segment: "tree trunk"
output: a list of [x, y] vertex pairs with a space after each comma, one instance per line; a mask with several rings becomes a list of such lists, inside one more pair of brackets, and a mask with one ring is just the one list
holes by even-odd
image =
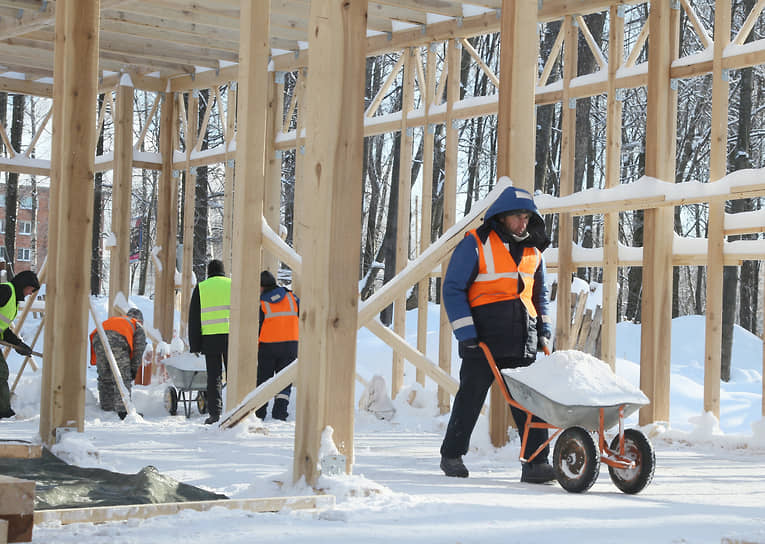
[[[7, 175], [6, 196], [6, 205], [5, 209], [6, 217], [6, 222], [5, 245], [11, 263], [16, 262], [16, 266], [14, 266], [14, 274], [20, 269], [16, 252], [16, 248], [15, 244], [16, 240], [18, 200], [18, 184], [19, 174], [12, 172]], [[13, 98], [12, 116], [10, 134], [10, 141], [15, 153], [19, 153], [22, 140], [24, 115], [25, 95], [15, 94]]]
[[[101, 294], [102, 246], [101, 232], [103, 223], [103, 175], [100, 171], [95, 173], [94, 180], [93, 220], [92, 237], [91, 266], [91, 275], [90, 279], [91, 287], [91, 294], [97, 296]], [[97, 156], [102, 155], [104, 147], [103, 128], [99, 131], [96, 152]], [[98, 94], [98, 105], [99, 111], [103, 106], [104, 98], [104, 94]]]
[[[208, 223], [209, 219], [208, 186], [208, 166], [197, 167], [196, 172], [194, 219], [193, 269], [198, 281], [206, 277], [206, 268], [208, 257]], [[204, 117], [205, 108], [212, 107], [209, 91], [205, 89], [200, 92], [198, 123], [198, 131], [202, 129], [202, 124]], [[209, 124], [204, 134], [200, 134], [201, 141], [200, 150], [206, 150], [209, 146]]]

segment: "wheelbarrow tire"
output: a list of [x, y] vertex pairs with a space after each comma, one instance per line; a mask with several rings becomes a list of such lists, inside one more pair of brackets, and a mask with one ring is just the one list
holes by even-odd
[[573, 493], [580, 493], [589, 490], [598, 478], [600, 467], [600, 457], [597, 446], [592, 435], [582, 427], [575, 426], [565, 429], [557, 439], [553, 455], [553, 463], [557, 481], [566, 490]]
[[199, 390], [197, 394], [196, 401], [198, 410], [201, 415], [207, 413], [207, 395], [206, 391]]
[[[635, 462], [635, 468], [619, 468], [609, 466], [609, 474], [614, 484], [623, 492], [629, 494], [635, 494], [643, 490], [652, 480], [655, 468], [655, 452], [651, 443], [643, 433], [636, 429], [625, 429], [624, 436], [625, 457]], [[610, 449], [619, 452], [619, 434], [611, 442]]]
[[170, 415], [174, 416], [177, 414], [178, 400], [178, 394], [176, 389], [172, 386], [168, 386], [165, 390], [164, 398], [164, 402], [165, 408], [169, 413]]

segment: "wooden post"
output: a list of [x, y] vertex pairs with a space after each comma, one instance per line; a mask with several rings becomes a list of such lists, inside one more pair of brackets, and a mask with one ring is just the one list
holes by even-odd
[[[622, 105], [616, 84], [616, 74], [623, 63], [624, 55], [624, 17], [620, 7], [613, 5], [609, 11], [608, 93], [607, 97], [606, 188], [617, 187], [620, 183], [622, 112]], [[602, 340], [600, 358], [607, 363], [615, 370], [616, 349], [615, 344], [617, 316], [618, 278], [618, 230], [619, 214], [614, 212], [604, 214], [604, 253], [602, 311], [603, 313], [601, 335]]]
[[[409, 47], [402, 52], [406, 59], [403, 66], [403, 93], [401, 114], [400, 135], [399, 169], [398, 176], [398, 197], [396, 233], [396, 274], [400, 273], [409, 261], [410, 231], [411, 177], [411, 172], [413, 145], [413, 129], [408, 126], [407, 120], [413, 106], [414, 94], [415, 57], [413, 48]], [[391, 397], [395, 398], [403, 386], [404, 358], [402, 354], [394, 350], [392, 364]], [[396, 298], [394, 304], [393, 329], [395, 333], [405, 338], [406, 318], [406, 293]]]
[[225, 140], [225, 172], [224, 197], [223, 242], [223, 254], [222, 259], [225, 270], [232, 270], [232, 254], [234, 226], [233, 221], [233, 198], [235, 182], [235, 154], [230, 148], [235, 139], [236, 104], [237, 100], [236, 82], [229, 82], [227, 94], [227, 110]]
[[[283, 90], [282, 86], [277, 84], [274, 78], [274, 74], [269, 72], [268, 77], [268, 99], [269, 105], [266, 126], [268, 133], [266, 140], [266, 176], [264, 196], [264, 218], [273, 231], [279, 234], [281, 221], [281, 187], [282, 167], [281, 152], [277, 152], [274, 148], [274, 144], [277, 132], [277, 127], [281, 127], [282, 121], [282, 114]], [[271, 271], [275, 277], [279, 267], [279, 259], [271, 253], [263, 251], [261, 268]]]
[[[574, 184], [575, 145], [576, 129], [576, 99], [570, 95], [570, 82], [577, 74], [578, 42], [578, 31], [571, 16], [565, 16], [564, 21], [564, 46], [561, 150], [560, 197], [573, 194]], [[559, 257], [557, 307], [555, 346], [558, 350], [572, 349], [576, 339], [571, 337], [571, 283], [575, 268], [572, 263], [573, 227], [573, 216], [569, 213], [560, 213], [559, 218], [559, 230], [558, 239]]]
[[[640, 425], [656, 421], [668, 421], [669, 415], [668, 381], [671, 355], [672, 268], [673, 212], [671, 207], [646, 210], [644, 231], [641, 345], [640, 388], [651, 399], [651, 403], [640, 410]], [[670, 182], [674, 181], [674, 141], [675, 137], [670, 79], [670, 67], [672, 60], [671, 11], [670, 0], [660, 0], [651, 4], [649, 17], [650, 35], [648, 62], [646, 149], [646, 175]], [[666, 394], [657, 390], [657, 385], [666, 379]]]
[[131, 214], [132, 186], [133, 120], [133, 100], [134, 90], [129, 76], [124, 73], [117, 88], [115, 111], [114, 159], [112, 203], [111, 230], [116, 239], [116, 244], [110, 251], [109, 294], [108, 317], [114, 316], [114, 301], [120, 292], [127, 299], [129, 295], [130, 278]]
[[252, 274], [260, 275], [261, 261], [263, 202], [265, 182], [265, 159], [269, 78], [267, 72], [270, 51], [268, 39], [269, 27], [270, 1], [241, 3], [240, 44], [240, 62], [238, 91], [239, 107], [236, 159], [237, 170], [234, 220], [237, 230], [233, 241], [231, 303], [231, 318], [226, 396], [227, 406], [237, 406], [257, 384], [257, 366], [260, 281], [253, 281]]
[[363, 114], [365, 79], [365, 37], [367, 1], [315, 0], [311, 2], [309, 24], [310, 50], [306, 112], [306, 163], [304, 182], [306, 193], [312, 195], [315, 204], [305, 209], [306, 241], [303, 257], [303, 269], [313, 272], [302, 276], [303, 295], [300, 319], [301, 335], [299, 346], [298, 391], [293, 476], [296, 482], [303, 476], [310, 485], [315, 484], [321, 470], [319, 454], [324, 430], [331, 426], [335, 445], [346, 461], [346, 470], [350, 472], [353, 460], [354, 395], [358, 306], [358, 266], [360, 255], [361, 224], [359, 214], [347, 212], [362, 208]]
[[160, 150], [162, 165], [159, 182], [157, 221], [157, 236], [156, 245], [160, 248], [159, 257], [160, 266], [156, 269], [156, 282], [154, 304], [154, 326], [160, 333], [165, 342], [170, 343], [173, 337], [176, 273], [176, 262], [178, 215], [178, 173], [173, 167], [174, 139], [177, 129], [177, 115], [175, 95], [168, 91], [163, 96], [160, 123]]
[[[445, 131], [446, 137], [445, 143], [444, 188], [442, 233], [446, 232], [455, 222], [456, 214], [456, 191], [458, 144], [459, 134], [455, 126], [454, 105], [459, 98], [460, 87], [458, 74], [461, 60], [461, 47], [458, 40], [449, 40], [447, 52], [447, 73], [441, 76], [448, 78], [446, 84], [447, 94]], [[440, 311], [439, 344], [439, 367], [451, 376], [452, 342], [453, 332], [442, 301]], [[444, 414], [450, 412], [450, 394], [440, 386], [438, 392], [439, 413]], [[449, 260], [444, 260], [441, 266], [441, 278], [445, 276]]]
[[[196, 90], [189, 93], [186, 111], [186, 124], [185, 145], [186, 161], [183, 210], [183, 231], [181, 304], [181, 315], [179, 336], [186, 342], [190, 300], [193, 287], [192, 282], [194, 237], [195, 203], [196, 168], [190, 166], [191, 154], [196, 144], [198, 125], [198, 95]], [[197, 278], [198, 282], [206, 278]]]
[[34, 524], [34, 510], [35, 482], [8, 476], [0, 475], [0, 520], [8, 523], [0, 528], [0, 542], [31, 542]]
[[[293, 247], [298, 254], [303, 254], [306, 242], [306, 237], [304, 233], [305, 228], [300, 218], [305, 215], [305, 208], [311, 204], [309, 193], [305, 190], [303, 181], [305, 165], [305, 146], [301, 144], [301, 134], [303, 133], [305, 108], [301, 105], [306, 95], [307, 69], [301, 68], [298, 72], [298, 76], [293, 93], [297, 98], [298, 102], [297, 110], [297, 120], [295, 134], [295, 152], [294, 159], [295, 163], [294, 186], [295, 186], [293, 208]], [[293, 284], [292, 288], [300, 297], [302, 272], [295, 273], [293, 269]]]
[[[725, 199], [711, 199], [709, 205], [707, 279], [707, 292], [704, 388], [704, 399], [703, 408], [705, 412], [710, 411], [719, 419], [720, 413], [720, 394], [722, 334], [723, 292], [724, 211]], [[731, 14], [731, 0], [717, 0], [715, 8], [715, 25], [713, 55], [712, 86], [712, 114], [710, 144], [710, 182], [719, 180], [726, 175], [727, 169], [728, 108], [729, 96], [729, 83], [722, 65], [725, 49], [730, 42]]]
[[[85, 384], [85, 367], [88, 333], [88, 294], [92, 233], [93, 187], [96, 135], [96, 114], [94, 106], [97, 97], [98, 73], [99, 0], [85, 4], [68, 0], [57, 6], [56, 23], [55, 79], [56, 129], [53, 142], [53, 151], [56, 162], [52, 169], [59, 177], [51, 207], [56, 221], [54, 225], [56, 247], [52, 258], [49, 253], [49, 287], [53, 278], [54, 289], [46, 295], [46, 337], [55, 339], [46, 348], [41, 406], [40, 435], [43, 443], [52, 444], [55, 440], [55, 428], [75, 426], [81, 432], [84, 426]], [[62, 311], [51, 313], [57, 307]], [[64, 289], [57, 289], [59, 282]]]
[[[427, 48], [427, 69], [426, 82], [420, 84], [425, 86], [424, 93], [425, 123], [423, 128], [422, 183], [420, 243], [418, 255], [425, 251], [430, 244], [432, 223], [433, 163], [435, 125], [431, 125], [429, 121], [429, 112], [434, 100], [435, 84], [435, 66], [436, 58], [434, 48], [435, 44], [430, 43]], [[427, 354], [427, 347], [428, 305], [430, 286], [430, 275], [419, 282], [418, 295], [417, 348], [421, 353]], [[425, 373], [418, 368], [416, 372], [416, 379], [421, 385], [425, 385]], [[421, 62], [420, 58], [416, 58], [417, 63]]]
[[[502, 6], [499, 97], [497, 133], [497, 177], [509, 176], [515, 186], [534, 193], [534, 172], [535, 140], [532, 136], [535, 132], [535, 106], [534, 89], [536, 77], [537, 54], [530, 54], [529, 44], [534, 44], [534, 52], [537, 52], [537, 4], [531, 0], [504, 0]], [[500, 447], [508, 442], [507, 429], [512, 420], [509, 408], [497, 383], [491, 387], [490, 400], [490, 435], [493, 446]]]

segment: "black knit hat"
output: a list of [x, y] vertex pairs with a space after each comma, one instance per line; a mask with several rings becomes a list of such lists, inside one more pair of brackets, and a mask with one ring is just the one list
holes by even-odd
[[268, 290], [278, 287], [275, 278], [272, 273], [267, 270], [261, 272], [260, 282], [260, 286]]
[[207, 277], [220, 276], [225, 275], [223, 262], [217, 259], [213, 259], [208, 262], [207, 268]]
[[17, 300], [23, 300], [24, 296], [23, 291], [25, 287], [30, 286], [36, 291], [40, 289], [40, 284], [37, 276], [33, 271], [25, 270], [15, 275], [11, 282], [14, 286]]

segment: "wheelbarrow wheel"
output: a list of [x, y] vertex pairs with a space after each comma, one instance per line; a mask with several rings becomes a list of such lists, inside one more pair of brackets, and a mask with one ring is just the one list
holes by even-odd
[[556, 477], [561, 487], [572, 493], [578, 493], [586, 491], [592, 487], [598, 477], [600, 468], [600, 458], [597, 446], [591, 434], [584, 428], [576, 426], [565, 429], [558, 438], [554, 450], [553, 458]]
[[164, 404], [165, 408], [169, 413], [170, 415], [174, 416], [177, 414], [178, 400], [178, 394], [174, 386], [170, 386], [165, 389], [164, 400]]
[[[619, 468], [609, 466], [609, 472], [612, 482], [623, 492], [629, 494], [636, 494], [645, 488], [652, 480], [655, 468], [655, 452], [651, 443], [643, 433], [636, 429], [625, 429], [624, 434], [624, 456], [635, 463], [635, 468]], [[614, 452], [619, 452], [619, 434], [612, 441], [610, 447]]]
[[207, 413], [207, 396], [206, 391], [198, 391], [196, 399], [197, 407], [200, 414], [204, 414]]

